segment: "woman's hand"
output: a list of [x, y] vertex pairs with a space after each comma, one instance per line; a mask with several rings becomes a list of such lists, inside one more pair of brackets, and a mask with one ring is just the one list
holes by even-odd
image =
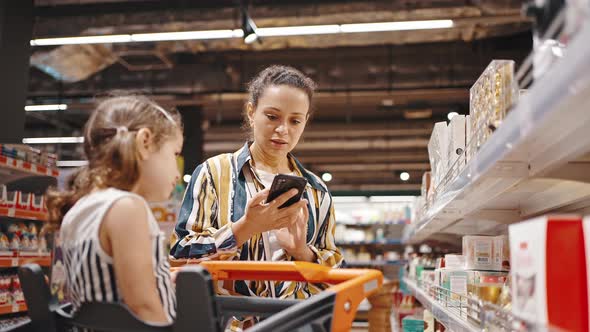
[[307, 207], [307, 200], [303, 199], [304, 205], [299, 210], [295, 219], [295, 222], [289, 226], [275, 231], [275, 234], [280, 245], [287, 253], [299, 261], [315, 261], [315, 255], [307, 245], [307, 234], [309, 213]]
[[300, 217], [301, 209], [304, 208], [307, 214], [306, 205], [308, 201], [302, 200], [286, 208], [279, 209], [279, 207], [292, 197], [297, 194], [297, 190], [293, 189], [281, 195], [271, 202], [265, 203], [269, 190], [265, 189], [254, 195], [247, 205], [245, 215], [237, 222], [232, 226], [232, 230], [239, 246], [240, 246], [254, 235], [268, 231], [293, 226]]

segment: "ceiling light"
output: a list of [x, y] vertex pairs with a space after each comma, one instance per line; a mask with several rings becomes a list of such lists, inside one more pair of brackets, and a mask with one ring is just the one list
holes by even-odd
[[331, 181], [333, 177], [332, 177], [331, 173], [327, 172], [323, 173], [321, 177], [322, 177], [322, 180], [326, 182], [330, 182]]
[[186, 173], [183, 177], [183, 181], [186, 183], [189, 183], [191, 179], [191, 175], [187, 174]]
[[117, 43], [126, 43], [132, 41], [131, 36], [132, 35], [127, 34], [123, 35], [113, 35], [91, 36], [70, 37], [56, 38], [49, 38], [35, 39], [30, 42], [31, 46], [45, 46], [62, 45], [85, 44], [94, 44]]
[[315, 26], [298, 26], [284, 27], [262, 28], [257, 28], [256, 30], [257, 34], [263, 37], [288, 36], [301, 35], [333, 34], [336, 34], [340, 32], [340, 25], [317, 25]]
[[196, 40], [217, 39], [240, 38], [244, 35], [242, 29], [227, 29], [225, 30], [213, 30], [197, 31], [175, 32], [156, 33], [134, 34], [130, 35], [133, 42], [144, 42], [165, 41], [188, 40]]
[[57, 166], [60, 167], [80, 167], [88, 165], [88, 161], [86, 160], [64, 160], [60, 161], [57, 161]]
[[410, 174], [407, 172], [404, 172], [400, 173], [400, 179], [403, 181], [408, 181], [410, 177]]
[[422, 21], [415, 21], [393, 22], [380, 22], [372, 23], [350, 24], [343, 24], [339, 27], [342, 33], [369, 32], [391, 31], [412, 30], [430, 29], [451, 28], [454, 24], [452, 20], [426, 20]]
[[257, 33], [257, 28], [254, 22], [249, 16], [246, 10], [244, 8], [242, 11], [242, 28], [244, 41], [246, 44], [250, 44], [255, 42], [255, 41], [259, 40], [259, 36]]
[[79, 143], [83, 143], [84, 141], [84, 137], [80, 136], [81, 137], [52, 137], [30, 138], [24, 138], [23, 140], [23, 144], [56, 144]]
[[453, 119], [452, 118], [458, 115], [460, 115], [456, 112], [449, 112], [447, 116], [447, 117], [449, 121]]
[[31, 46], [50, 46], [80, 44], [97, 44], [164, 41], [187, 40], [220, 39], [243, 38], [245, 42], [251, 43], [262, 37], [270, 37], [304, 35], [373, 32], [430, 29], [452, 28], [454, 24], [452, 20], [434, 20], [420, 21], [386, 22], [332, 25], [294, 26], [263, 28], [258, 28], [244, 10], [241, 29], [232, 29], [210, 30], [175, 32], [128, 34], [50, 38], [38, 38], [30, 41]]
[[42, 111], [54, 111], [65, 110], [69, 107], [65, 104], [49, 104], [45, 105], [25, 105], [24, 110], [29, 112]]

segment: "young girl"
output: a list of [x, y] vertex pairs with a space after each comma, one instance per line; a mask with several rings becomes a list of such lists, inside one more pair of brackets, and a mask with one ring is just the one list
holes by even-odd
[[146, 201], [162, 201], [168, 199], [180, 175], [177, 168], [176, 156], [180, 154], [183, 142], [181, 120], [178, 113], [166, 111], [145, 97], [136, 96], [113, 97], [100, 103], [86, 124], [84, 135], [84, 150], [89, 164], [78, 173], [73, 180], [71, 190], [64, 192], [48, 191], [49, 220], [59, 226], [67, 276], [67, 287], [75, 311], [86, 302], [123, 302], [138, 318], [151, 323], [170, 323], [175, 315], [175, 294], [170, 278], [168, 256], [163, 244], [164, 239]]

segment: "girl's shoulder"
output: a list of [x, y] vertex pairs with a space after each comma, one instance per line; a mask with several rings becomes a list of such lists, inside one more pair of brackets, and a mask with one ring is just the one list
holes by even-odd
[[139, 202], [147, 207], [149, 206], [143, 197], [131, 192], [111, 187], [93, 191], [80, 198], [64, 216], [62, 224], [62, 227], [66, 227], [72, 223], [83, 223], [87, 220], [92, 220], [101, 219], [103, 215], [107, 212], [114, 203], [124, 197], [130, 197]]

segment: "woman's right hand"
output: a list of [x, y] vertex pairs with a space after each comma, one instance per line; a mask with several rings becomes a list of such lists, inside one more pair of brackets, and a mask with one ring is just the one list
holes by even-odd
[[254, 234], [261, 233], [266, 231], [288, 227], [295, 223], [301, 208], [305, 207], [306, 203], [303, 199], [296, 203], [288, 207], [280, 209], [278, 208], [299, 192], [295, 188], [281, 195], [272, 201], [267, 203], [265, 201], [269, 193], [269, 189], [264, 189], [253, 196], [251, 200], [247, 204], [245, 216], [245, 222], [248, 223]]

